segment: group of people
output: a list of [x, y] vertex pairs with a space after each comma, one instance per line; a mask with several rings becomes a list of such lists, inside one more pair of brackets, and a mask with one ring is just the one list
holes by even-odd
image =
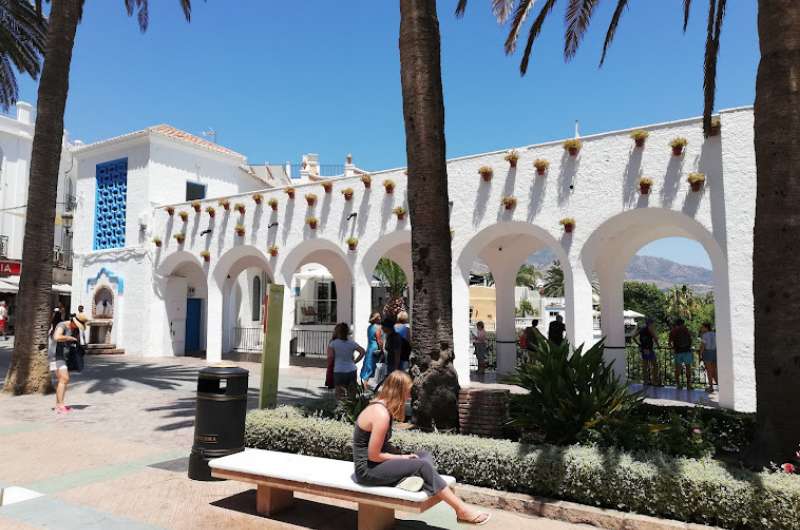
[[48, 358], [50, 371], [56, 388], [56, 404], [55, 411], [59, 414], [69, 413], [73, 409], [65, 404], [65, 396], [70, 377], [69, 374], [70, 370], [81, 371], [83, 367], [84, 346], [86, 342], [84, 333], [88, 319], [83, 312], [83, 306], [78, 306], [78, 312], [74, 314], [68, 314], [63, 306], [54, 309], [48, 334]]
[[[408, 312], [402, 311], [397, 314], [396, 319], [390, 316], [383, 317], [377, 312], [370, 317], [368, 331], [368, 344], [366, 350], [350, 338], [350, 327], [346, 322], [335, 325], [333, 337], [327, 349], [328, 369], [326, 380], [326, 386], [334, 388], [337, 400], [353, 393], [359, 384], [364, 388], [369, 388], [371, 384], [376, 388], [394, 371], [407, 372], [410, 366], [411, 340]], [[357, 365], [364, 360], [359, 373]]]
[[[691, 390], [692, 384], [692, 367], [694, 359], [692, 334], [682, 318], [678, 318], [673, 321], [668, 337], [669, 347], [673, 350], [675, 365], [675, 378], [677, 389], [682, 388], [682, 375], [685, 376], [686, 388]], [[644, 374], [643, 379], [645, 385], [662, 386], [657, 360], [656, 349], [660, 347], [658, 336], [653, 319], [648, 318], [643, 326], [638, 329], [632, 340], [639, 347]], [[706, 322], [701, 325], [699, 347], [697, 351], [697, 355], [705, 370], [707, 382], [706, 389], [709, 393], [714, 391], [714, 386], [718, 384], [716, 334], [710, 322]]]

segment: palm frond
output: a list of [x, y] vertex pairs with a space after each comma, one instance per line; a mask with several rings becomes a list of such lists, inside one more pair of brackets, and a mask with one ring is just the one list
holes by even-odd
[[514, 13], [509, 33], [504, 45], [506, 54], [509, 55], [514, 53], [519, 34], [523, 24], [526, 19], [528, 14], [534, 3], [534, 0], [520, 0]]
[[604, 42], [603, 49], [599, 65], [602, 68], [609, 47], [614, 38], [621, 16], [628, 4], [628, 0], [618, 0], [618, 2], [609, 25]]
[[505, 23], [512, 11], [514, 6], [515, 0], [491, 0], [492, 4], [492, 12], [495, 17], [500, 24]]
[[684, 33], [686, 32], [688, 24], [690, 14], [691, 2], [693, 0], [684, 0], [684, 4], [683, 8], [684, 12], [683, 14], [684, 16], [683, 29]]
[[538, 36], [545, 20], [555, 6], [557, 0], [547, 0], [534, 21], [529, 32], [528, 38], [520, 65], [520, 71], [521, 75], [525, 75], [527, 71], [534, 42]]
[[187, 22], [191, 21], [191, 1], [189, 0], [180, 0], [181, 6], [182, 9]]
[[467, 0], [459, 0], [455, 11], [455, 15], [460, 18], [464, 16], [467, 5]]
[[704, 64], [704, 99], [703, 130], [706, 137], [710, 135], [711, 129], [711, 117], [715, 102], [716, 74], [718, 58], [721, 27], [724, 17], [726, 6], [726, 0], [709, 0], [709, 11], [707, 25], [707, 33]]
[[38, 7], [27, 0], [8, 0], [0, 3], [0, 107], [6, 110], [18, 100], [18, 85], [14, 68], [19, 71], [28, 74], [35, 79], [41, 71], [41, 59], [46, 45], [47, 25], [46, 19], [37, 11]]
[[571, 60], [575, 55], [582, 39], [591, 21], [592, 16], [599, 0], [570, 0], [566, 12], [565, 21], [566, 22], [564, 56], [566, 61]]

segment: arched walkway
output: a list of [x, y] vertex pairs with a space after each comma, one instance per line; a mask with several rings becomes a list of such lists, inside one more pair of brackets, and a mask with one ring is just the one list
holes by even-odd
[[734, 370], [728, 268], [724, 250], [707, 228], [683, 213], [672, 210], [659, 208], [648, 208], [631, 210], [617, 215], [604, 222], [588, 239], [580, 253], [585, 270], [594, 270], [598, 277], [600, 294], [602, 332], [606, 339], [606, 355], [609, 360], [613, 360], [618, 374], [625, 378], [626, 369], [623, 292], [626, 267], [638, 250], [649, 242], [668, 237], [684, 237], [695, 241], [702, 245], [711, 260], [714, 286], [715, 315], [718, 347], [718, 364], [720, 384], [720, 405], [733, 406], [734, 399], [733, 388]]

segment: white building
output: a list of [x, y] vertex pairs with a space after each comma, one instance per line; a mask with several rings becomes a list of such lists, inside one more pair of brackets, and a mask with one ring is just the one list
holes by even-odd
[[[208, 361], [219, 360], [235, 342], [233, 322], [242, 311], [235, 286], [242, 271], [259, 270], [261, 286], [270, 281], [286, 285], [280, 365], [289, 365], [298, 304], [302, 306], [303, 288], [297, 293], [295, 277], [305, 264], [318, 263], [328, 270], [336, 286], [336, 320], [353, 323], [357, 340], [365, 342], [374, 268], [381, 257], [391, 257], [410, 275], [410, 219], [398, 219], [393, 209], [407, 206], [407, 180], [403, 167], [372, 174], [368, 188], [348, 158], [330, 193], [316, 180], [317, 159], [306, 158], [302, 182], [294, 185], [294, 197], [248, 170], [243, 156], [163, 125], [76, 149], [79, 222], [75, 233], [76, 273], [73, 284], [73, 304], [93, 302], [101, 290], [113, 296], [113, 341], [131, 353], [143, 355], [181, 355], [193, 349], [204, 350]], [[647, 126], [650, 135], [643, 147], [636, 147], [627, 130], [584, 137], [581, 151], [573, 157], [557, 142], [520, 147], [517, 167], [510, 167], [504, 150], [448, 160], [452, 231], [455, 364], [462, 384], [469, 383], [468, 345], [470, 268], [479, 259], [490, 267], [497, 291], [498, 371], [507, 373], [515, 367], [515, 277], [520, 265], [533, 252], [548, 247], [563, 266], [565, 281], [565, 321], [571, 343], [592, 343], [594, 335], [591, 277], [598, 278], [606, 354], [624, 374], [625, 324], [621, 295], [626, 265], [639, 248], [656, 239], [678, 236], [697, 240], [707, 251], [713, 267], [721, 404], [741, 410], [754, 410], [752, 255], [755, 185], [752, 108], [721, 111], [721, 134], [704, 139], [699, 118]], [[191, 208], [188, 191], [202, 186], [204, 197], [199, 214]], [[691, 190], [686, 178], [692, 171], [706, 175], [700, 191]], [[689, 139], [685, 150], [676, 157], [668, 144], [675, 136]], [[222, 211], [220, 197], [244, 205], [244, 211]], [[655, 181], [649, 194], [640, 193], [638, 179], [645, 175]], [[536, 173], [534, 159], [548, 159], [550, 166], [543, 176]], [[558, 222], [567, 216], [576, 219], [576, 228], [569, 234]], [[487, 182], [477, 174], [482, 165], [493, 168], [493, 178]], [[251, 191], [261, 187], [264, 202], [258, 205]], [[510, 210], [501, 201], [507, 196], [518, 199]], [[348, 251], [347, 239], [358, 238], [357, 249]], [[305, 194], [318, 196], [313, 206], [306, 203]], [[217, 208], [214, 218], [204, 211], [207, 205]], [[275, 198], [276, 211], [266, 204]], [[341, 192], [352, 189], [349, 200]]]
[[[35, 117], [30, 103], [19, 102], [16, 107], [16, 117], [0, 116], [0, 298], [10, 305], [12, 326], [19, 281], [19, 270], [22, 257], [25, 223], [31, 207], [28, 200], [28, 187]], [[55, 223], [53, 277], [53, 305], [60, 301], [69, 304], [72, 262], [71, 251], [71, 215], [75, 205], [75, 173], [71, 158], [70, 147], [65, 134], [61, 162], [58, 175], [57, 212]]]

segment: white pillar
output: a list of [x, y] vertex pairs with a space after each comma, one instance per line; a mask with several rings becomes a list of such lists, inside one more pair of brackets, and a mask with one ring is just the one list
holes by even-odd
[[496, 298], [496, 307], [495, 311], [496, 325], [496, 344], [497, 366], [496, 371], [498, 375], [506, 375], [512, 373], [516, 367], [516, 341], [515, 316], [515, 287], [516, 271], [512, 271], [510, 267], [504, 266], [491, 270], [495, 280]]
[[567, 336], [573, 348], [585, 344], [584, 349], [588, 349], [593, 343], [593, 322], [592, 289], [590, 281], [579, 259], [575, 259], [573, 263], [563, 264], [565, 276], [565, 305]]
[[455, 266], [452, 275], [452, 319], [454, 356], [454, 367], [457, 373], [459, 384], [463, 386], [470, 386], [470, 341], [469, 318], [469, 289], [468, 282]]
[[223, 346], [222, 338], [223, 322], [223, 295], [222, 290], [218, 284], [213, 279], [209, 279], [208, 286], [207, 309], [207, 316], [206, 320], [207, 330], [206, 335], [207, 339], [206, 354], [206, 360], [209, 362], [218, 362], [222, 360]]
[[601, 322], [602, 333], [605, 338], [605, 345], [604, 358], [608, 363], [613, 361], [614, 371], [624, 382], [626, 375], [626, 364], [623, 291], [624, 273], [624, 268], [605, 263], [598, 266], [598, 270]]
[[[360, 274], [356, 272], [353, 285], [353, 319], [352, 326], [354, 340], [366, 349], [368, 342], [368, 338], [367, 334], [370, 314], [372, 310], [371, 284], [369, 278], [366, 274]], [[355, 270], [357, 271], [361, 270], [360, 263]]]
[[290, 343], [292, 336], [292, 330], [294, 326], [295, 312], [295, 298], [291, 281], [293, 274], [287, 278], [283, 278], [284, 291], [283, 310], [279, 364], [279, 368], [288, 368], [290, 364]]

